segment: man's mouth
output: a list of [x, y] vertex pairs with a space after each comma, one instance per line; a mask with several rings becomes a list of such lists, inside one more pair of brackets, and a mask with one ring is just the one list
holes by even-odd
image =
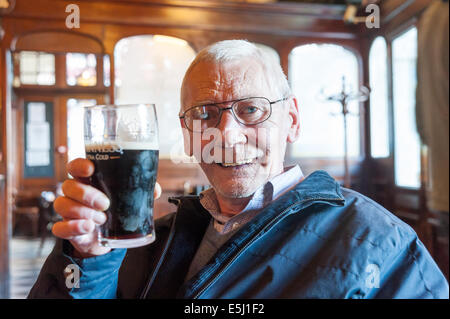
[[215, 163], [222, 167], [228, 168], [229, 167], [236, 167], [244, 165], [253, 164], [257, 162], [258, 160], [258, 158], [255, 158], [251, 159], [247, 159], [234, 162], [230, 163]]

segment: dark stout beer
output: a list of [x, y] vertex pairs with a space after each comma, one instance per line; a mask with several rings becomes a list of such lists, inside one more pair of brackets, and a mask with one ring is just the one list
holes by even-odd
[[102, 226], [100, 240], [104, 238], [108, 241], [134, 239], [149, 236], [154, 236], [153, 221], [153, 196], [158, 164], [158, 150], [152, 149], [147, 145], [134, 142], [130, 143], [110, 144], [94, 144], [86, 146], [86, 156], [95, 164], [95, 171], [91, 179], [91, 184], [106, 194], [112, 203], [106, 212], [107, 220]]

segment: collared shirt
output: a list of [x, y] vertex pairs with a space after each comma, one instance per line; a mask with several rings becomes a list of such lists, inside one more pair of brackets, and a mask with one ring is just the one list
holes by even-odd
[[200, 194], [200, 202], [205, 209], [211, 214], [212, 218], [211, 222], [207, 228], [205, 234], [191, 263], [185, 280], [189, 279], [199, 271], [225, 242], [235, 234], [239, 228], [248, 222], [254, 217], [266, 206], [299, 183], [303, 178], [303, 173], [298, 165], [292, 167], [286, 168], [284, 172], [278, 175], [257, 189], [244, 209], [236, 215], [228, 217], [221, 214], [216, 195], [212, 187]]
[[299, 166], [296, 165], [291, 167], [286, 168], [284, 172], [276, 176], [256, 190], [246, 206], [240, 213], [231, 217], [228, 217], [221, 214], [219, 204], [214, 189], [210, 188], [200, 193], [200, 202], [205, 209], [210, 213], [214, 220], [214, 229], [221, 234], [226, 234], [240, 227], [249, 221], [261, 211], [266, 206], [279, 197], [303, 179], [303, 174]]

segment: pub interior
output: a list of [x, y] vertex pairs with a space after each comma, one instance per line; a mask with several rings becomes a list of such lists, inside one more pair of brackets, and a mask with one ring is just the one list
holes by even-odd
[[[299, 164], [305, 175], [324, 169], [338, 181], [378, 202], [414, 229], [448, 280], [448, 169], [449, 165], [448, 104], [448, 2], [438, 0], [183, 0], [0, 0], [0, 298], [25, 298], [54, 242], [51, 230], [58, 217], [53, 208], [53, 200], [62, 193], [61, 184], [68, 176], [65, 164], [78, 157], [84, 157], [83, 130], [83, 108], [90, 105], [107, 104], [155, 103], [159, 126], [160, 146], [157, 179], [163, 191], [154, 208], [155, 218], [161, 217], [177, 208], [167, 199], [172, 196], [198, 193], [209, 187], [209, 182], [197, 164], [184, 161], [181, 126], [178, 118], [180, 88], [184, 73], [198, 51], [212, 43], [228, 39], [247, 39], [279, 60], [300, 106], [301, 132], [298, 141], [288, 146], [285, 165]], [[342, 111], [344, 97], [348, 113]], [[447, 10], [432, 10], [439, 5]]]

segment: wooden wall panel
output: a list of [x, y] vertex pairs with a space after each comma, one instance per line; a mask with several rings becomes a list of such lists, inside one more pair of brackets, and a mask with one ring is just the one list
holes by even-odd
[[[5, 34], [0, 55], [0, 107], [2, 115], [0, 129], [6, 134], [6, 114], [11, 110], [5, 94], [11, 94], [6, 87], [5, 55], [8, 50], [19, 48], [26, 49], [45, 49], [49, 51], [62, 51], [103, 52], [113, 56], [115, 45], [120, 39], [135, 35], [158, 34], [177, 37], [186, 40], [197, 51], [211, 43], [226, 39], [241, 38], [273, 47], [280, 55], [282, 66], [287, 74], [289, 52], [296, 46], [308, 43], [333, 43], [343, 45], [356, 53], [359, 62], [361, 84], [366, 84], [368, 77], [368, 69], [363, 63], [367, 58], [370, 41], [377, 35], [392, 32], [408, 18], [417, 14], [430, 0], [395, 0], [382, 2], [382, 11], [387, 17], [382, 23], [382, 30], [367, 29], [362, 25], [348, 25], [343, 23], [342, 18], [345, 9], [343, 5], [319, 5], [283, 3], [257, 4], [213, 1], [149, 0], [33, 0], [16, 0], [15, 10], [1, 18]], [[175, 166], [169, 161], [162, 160], [158, 177], [163, 189], [168, 191], [156, 204], [160, 211], [174, 211], [165, 201], [167, 195], [182, 192], [188, 179], [191, 183], [206, 184], [207, 182], [198, 167], [186, 166]], [[365, 156], [351, 162], [352, 180], [357, 184], [368, 183], [361, 167], [374, 173], [368, 177], [380, 176], [373, 191], [389, 192], [392, 173], [392, 162], [369, 162], [368, 142], [362, 148]], [[2, 192], [0, 180], [0, 207], [0, 297], [6, 292], [7, 254], [8, 233], [7, 189]], [[306, 174], [317, 168], [326, 168], [339, 179], [343, 161], [326, 159], [305, 159], [300, 162]], [[80, 29], [68, 29], [65, 24], [66, 16], [66, 5], [77, 3], [80, 8]], [[366, 128], [370, 121], [368, 111], [361, 118], [363, 140], [368, 141], [370, 134]], [[108, 90], [112, 102], [114, 93], [114, 60], [111, 58], [111, 85]], [[74, 39], [78, 34], [89, 38], [81, 49]], [[0, 163], [0, 174], [6, 175], [6, 157]], [[8, 143], [13, 143], [3, 134], [3, 151]], [[395, 205], [386, 199], [387, 205]], [[103, 89], [95, 93], [105, 93]], [[49, 37], [50, 33], [59, 35]], [[11, 174], [9, 178], [18, 178]], [[11, 136], [11, 126], [8, 132]]]
[[[351, 27], [340, 21], [346, 6], [316, 6], [301, 4], [264, 4], [266, 5], [230, 3], [215, 1], [149, 1], [145, 2], [127, 1], [107, 1], [76, 1], [80, 8], [81, 24], [93, 22], [104, 24], [115, 24], [131, 26], [141, 25], [154, 26], [192, 28], [213, 31], [238, 31], [250, 33], [301, 35], [306, 32], [326, 35], [330, 33], [346, 36], [352, 32]], [[41, 0], [33, 1], [33, 6], [26, 0], [18, 0], [15, 9], [10, 16], [31, 19], [45, 16], [47, 20], [59, 20], [64, 23], [67, 14], [64, 9], [73, 1], [53, 0]]]
[[6, 68], [7, 56], [6, 51], [0, 48], [0, 78], [2, 79], [0, 82], [0, 163], [0, 298], [6, 298], [9, 294], [9, 247], [10, 225], [10, 209], [7, 183], [9, 182], [7, 178], [7, 167], [8, 156], [7, 147], [8, 147], [6, 135], [8, 131], [8, 123], [9, 109], [7, 101], [8, 101], [6, 92], [8, 88], [7, 81], [7, 66]]
[[65, 31], [40, 31], [27, 33], [19, 37], [12, 43], [11, 48], [14, 51], [24, 50], [52, 52], [81, 52], [101, 54], [104, 52], [102, 42], [93, 36], [84, 34]]

